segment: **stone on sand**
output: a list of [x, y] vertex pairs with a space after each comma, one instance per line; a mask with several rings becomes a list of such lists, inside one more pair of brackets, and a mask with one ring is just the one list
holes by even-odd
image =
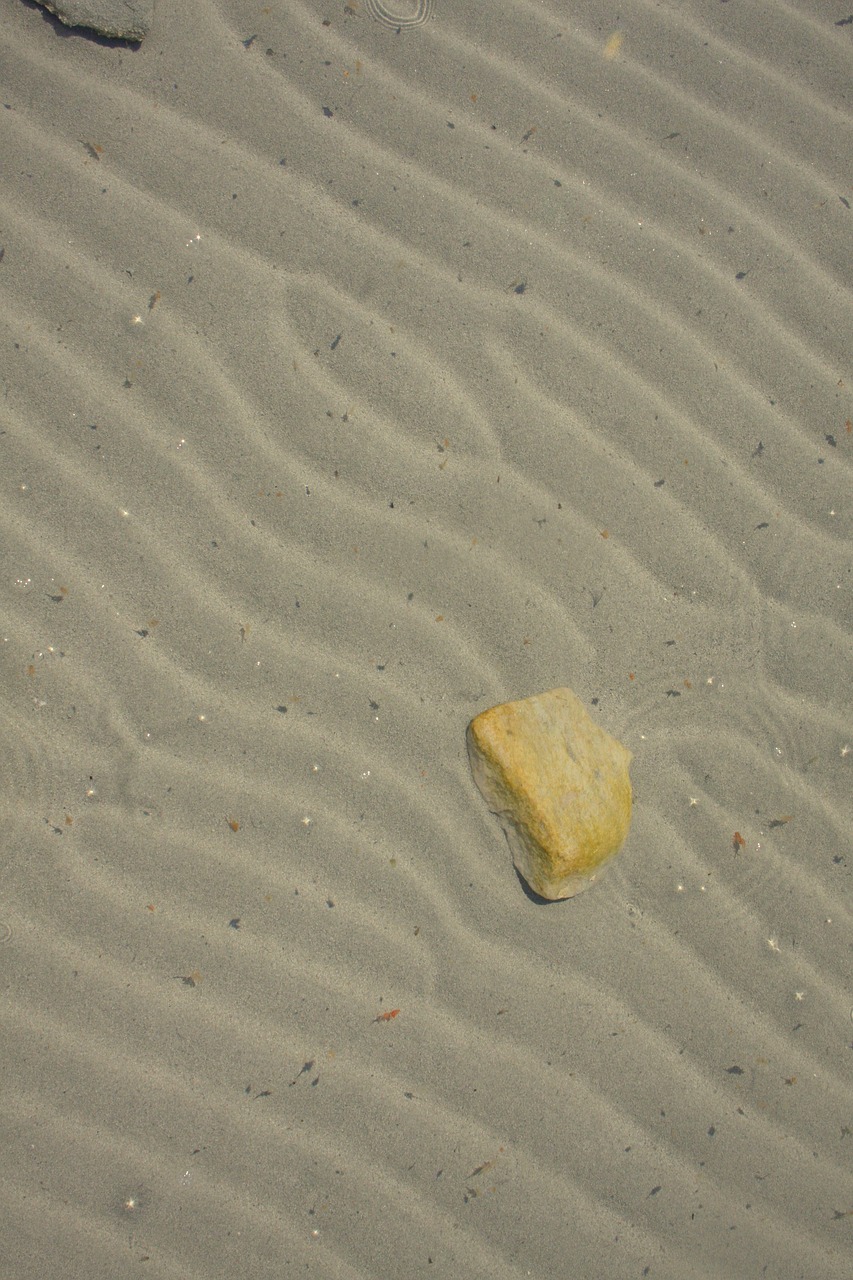
[[559, 688], [543, 694], [496, 706], [475, 717], [467, 728], [467, 743], [473, 776], [490, 809], [497, 814], [505, 830], [516, 868], [533, 892], [546, 899], [570, 898], [596, 881], [604, 865], [619, 851], [628, 833], [631, 817], [632, 794], [628, 769], [632, 753], [593, 721], [578, 697], [569, 688]]
[[86, 27], [104, 36], [136, 42], [141, 41], [150, 30], [152, 22], [154, 0], [37, 0], [41, 5], [52, 13], [66, 25]]

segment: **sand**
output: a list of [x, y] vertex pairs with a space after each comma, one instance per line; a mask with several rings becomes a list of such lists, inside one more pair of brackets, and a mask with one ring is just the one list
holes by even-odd
[[[392, 1277], [848, 1280], [853, 1254], [851, 892], [853, 788], [851, 76], [853, 28], [840, 4], [649, 3], [302, 0], [158, 2], [151, 36], [136, 50], [68, 32], [30, 3], [0, 0], [3, 82], [0, 145], [2, 816], [0, 898], [3, 1278]], [[571, 902], [542, 906], [527, 898], [467, 767], [465, 725], [488, 705], [567, 684], [634, 755], [630, 840], [600, 885]]]

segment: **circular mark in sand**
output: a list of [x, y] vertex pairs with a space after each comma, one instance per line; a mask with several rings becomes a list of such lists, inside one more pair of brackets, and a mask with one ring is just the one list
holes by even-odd
[[[398, 31], [402, 29], [422, 25], [431, 18], [435, 0], [392, 0], [393, 9], [380, 0], [365, 0], [366, 8], [371, 17], [377, 21]], [[402, 8], [404, 12], [396, 12]]]
[[11, 926], [4, 922], [0, 922], [0, 945], [10, 939], [12, 935], [12, 931]]

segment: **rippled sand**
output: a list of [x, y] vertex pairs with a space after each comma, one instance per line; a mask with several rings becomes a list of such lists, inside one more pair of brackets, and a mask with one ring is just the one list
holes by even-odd
[[[30, 4], [0, 0], [3, 58], [0, 211], [3, 845], [0, 901], [3, 1275], [18, 1278], [413, 1277], [848, 1280], [853, 1226], [850, 939], [853, 736], [850, 107], [853, 25], [817, 4], [590, 3], [391, 0], [157, 3], [152, 34], [136, 51], [70, 34]], [[628, 844], [600, 885], [572, 901], [543, 908], [526, 897], [467, 768], [465, 726], [484, 707], [566, 683], [633, 753], [634, 817]]]

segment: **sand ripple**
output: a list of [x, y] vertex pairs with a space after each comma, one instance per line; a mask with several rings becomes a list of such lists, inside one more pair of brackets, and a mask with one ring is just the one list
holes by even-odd
[[[487, 1277], [848, 1277], [852, 1213], [849, 959], [852, 731], [850, 286], [849, 30], [812, 7], [629, 3], [614, 22], [595, 4], [394, 2], [158, 5], [154, 31], [137, 53], [60, 32], [37, 8], [1, 0], [6, 48], [0, 205], [2, 374], [3, 868], [3, 1264], [14, 1277], [147, 1276]], [[634, 753], [635, 818], [627, 849], [594, 893], [548, 909], [527, 900], [467, 771], [464, 726], [488, 704], [569, 683]]]

